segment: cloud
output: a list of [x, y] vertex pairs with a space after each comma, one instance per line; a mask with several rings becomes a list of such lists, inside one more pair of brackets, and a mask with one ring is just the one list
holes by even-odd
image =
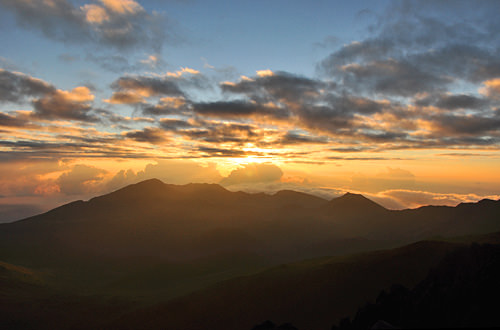
[[25, 119], [18, 116], [0, 112], [0, 126], [13, 127], [23, 127], [27, 125], [28, 121]]
[[389, 190], [381, 192], [377, 196], [380, 198], [386, 198], [391, 199], [402, 206], [401, 208], [415, 208], [428, 205], [436, 205], [455, 206], [460, 203], [469, 202], [476, 202], [484, 198], [488, 198], [496, 200], [500, 196], [481, 196], [474, 194], [439, 193], [423, 191], [415, 191], [404, 189], [397, 189], [393, 190]]
[[279, 139], [279, 143], [283, 145], [289, 145], [310, 144], [323, 144], [328, 143], [328, 139], [324, 137], [320, 137], [289, 131]]
[[[178, 126], [175, 128], [177, 134], [181, 134], [195, 140], [200, 140], [206, 142], [218, 144], [223, 143], [225, 144], [230, 143], [239, 145], [243, 145], [244, 143], [253, 142], [258, 143], [258, 140], [263, 138], [264, 134], [260, 131], [257, 130], [259, 126], [243, 124], [236, 123], [214, 122], [195, 121], [193, 125], [187, 124], [191, 126], [185, 126], [185, 124], [177, 123], [177, 125], [183, 125], [188, 129], [181, 130], [182, 127]], [[166, 122], [162, 120], [162, 127], [166, 128], [164, 124]], [[208, 148], [203, 151], [209, 150]]]
[[18, 24], [22, 27], [34, 30], [51, 39], [73, 44], [92, 43], [104, 46], [109, 46], [123, 50], [139, 47], [146, 47], [150, 49], [160, 50], [165, 41], [175, 39], [167, 20], [164, 16], [156, 12], [148, 13], [138, 2], [131, 0], [101, 0], [95, 3], [85, 4], [78, 7], [68, 0], [52, 0], [48, 1], [28, 0], [19, 1], [15, 0], [1, 0], [0, 5], [16, 14]]
[[244, 94], [250, 99], [257, 103], [262, 103], [284, 101], [285, 103], [296, 102], [307, 98], [316, 97], [319, 95], [318, 91], [323, 88], [332, 87], [321, 81], [308, 78], [281, 71], [277, 72], [263, 71], [252, 79], [242, 79], [236, 83], [222, 83], [221, 86], [222, 91], [229, 93]]
[[452, 81], [449, 77], [437, 75], [432, 72], [426, 72], [420, 67], [410, 62], [403, 60], [387, 59], [360, 64], [355, 63], [342, 66], [341, 69], [344, 73], [343, 80], [346, 85], [357, 91], [361, 91], [366, 90], [383, 95], [400, 96], [408, 97], [418, 93], [428, 92], [443, 89]]
[[39, 79], [17, 72], [13, 72], [2, 69], [0, 69], [0, 102], [20, 102], [25, 100], [28, 98], [41, 96], [55, 91], [55, 87]]
[[471, 2], [456, 2], [452, 5], [444, 2], [428, 2], [406, 1], [392, 3], [368, 30], [365, 39], [344, 45], [332, 53], [318, 65], [318, 71], [341, 82], [345, 88], [365, 93], [386, 93], [390, 95], [408, 97], [415, 93], [447, 88], [458, 81], [475, 82], [498, 76], [500, 71], [500, 61], [496, 54], [499, 40], [495, 32], [499, 24], [492, 13], [500, 9], [498, 3], [485, 0], [473, 8]]
[[213, 116], [221, 118], [230, 117], [234, 118], [256, 116], [254, 115], [267, 116], [281, 118], [287, 117], [287, 112], [275, 107], [271, 106], [258, 104], [242, 100], [237, 100], [233, 101], [221, 101], [205, 103], [197, 103], [193, 104], [193, 111], [201, 115], [208, 116]]
[[94, 96], [88, 87], [83, 86], [75, 88], [71, 91], [55, 90], [34, 101], [35, 115], [44, 119], [64, 119], [86, 121], [97, 121], [97, 118], [89, 113], [92, 110], [91, 103], [94, 99]]
[[128, 77], [122, 77], [115, 81], [111, 86], [115, 91], [110, 99], [104, 101], [115, 104], [129, 104], [142, 103], [148, 98], [154, 96], [161, 96], [182, 97], [183, 93], [178, 87], [177, 83], [167, 77], [145, 76], [130, 76]]
[[104, 55], [98, 55], [91, 53], [86, 55], [85, 60], [98, 64], [103, 69], [115, 73], [132, 72], [142, 70], [157, 70], [162, 68], [167, 64], [162, 59], [160, 54], [149, 55], [146, 59], [138, 59], [134, 57], [112, 53]]
[[200, 157], [207, 157], [205, 158], [214, 157], [228, 157], [230, 158], [235, 157], [243, 157], [249, 155], [254, 155], [257, 153], [247, 152], [242, 150], [238, 148], [233, 149], [225, 148], [221, 148], [204, 146], [200, 146], [196, 148], [196, 151], [200, 152]]
[[500, 129], [500, 118], [496, 117], [488, 117], [477, 115], [457, 115], [453, 116], [449, 115], [435, 116], [432, 123], [435, 126], [437, 133], [449, 135], [475, 135], [479, 137], [489, 133], [498, 134]]
[[206, 183], [214, 183], [220, 181], [222, 177], [216, 168], [216, 163], [209, 163], [204, 166], [189, 160], [159, 160], [154, 164], [149, 164], [145, 166], [144, 170], [135, 173], [131, 170], [121, 170], [107, 183], [107, 187], [112, 190], [120, 188], [126, 185], [153, 178], [159, 179], [166, 183], [171, 184]]
[[229, 175], [220, 181], [220, 185], [228, 186], [242, 184], [256, 183], [271, 182], [275, 182], [280, 180], [283, 175], [283, 171], [277, 166], [272, 164], [248, 164], [243, 167], [232, 171]]
[[[82, 86], [76, 87], [70, 91], [61, 90], [50, 84], [40, 79], [29, 76], [22, 73], [6, 71], [0, 68], [0, 102], [7, 102], [22, 103], [28, 100], [32, 102], [34, 109], [33, 115], [36, 117], [49, 120], [54, 119], [63, 119], [85, 121], [97, 121], [96, 117], [89, 113], [92, 109], [91, 104], [94, 99], [94, 96], [88, 87]], [[3, 115], [3, 122], [9, 121], [14, 124], [14, 118], [11, 116]]]
[[147, 104], [142, 105], [142, 111], [144, 115], [158, 116], [162, 115], [175, 114], [186, 114], [190, 113], [190, 105], [186, 99], [182, 96], [173, 96], [169, 97], [165, 97], [161, 98], [159, 102], [155, 105]]
[[166, 141], [167, 139], [165, 135], [165, 131], [159, 128], [149, 127], [145, 127], [147, 128], [124, 133], [125, 137], [132, 139], [139, 142], [144, 142], [153, 144], [157, 144]]
[[103, 183], [104, 175], [108, 171], [91, 166], [80, 164], [76, 164], [71, 170], [60, 175], [56, 181], [60, 188], [60, 193], [67, 195], [80, 195], [100, 191], [100, 185]]
[[500, 99], [500, 78], [497, 78], [489, 80], [482, 82], [483, 86], [479, 90], [480, 93], [490, 98], [496, 99]]
[[415, 186], [416, 182], [414, 174], [406, 170], [399, 168], [386, 167], [386, 170], [373, 176], [369, 176], [358, 173], [352, 176], [350, 187], [358, 191], [373, 193], [377, 193], [385, 190], [398, 189], [409, 189]]

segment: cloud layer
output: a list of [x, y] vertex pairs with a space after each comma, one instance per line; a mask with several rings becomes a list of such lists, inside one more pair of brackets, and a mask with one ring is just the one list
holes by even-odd
[[105, 46], [109, 46], [119, 49], [129, 49], [142, 46], [151, 49], [160, 50], [162, 45], [169, 37], [169, 31], [166, 18], [157, 13], [149, 13], [137, 2], [133, 0], [102, 0], [77, 6], [69, 0], [50, 0], [46, 1], [30, 0], [19, 1], [15, 0], [1, 0], [0, 5], [16, 14], [19, 26], [39, 32], [48, 38], [69, 43], [92, 43]]
[[[267, 69], [236, 76], [236, 69], [215, 68], [206, 62], [201, 70], [184, 66], [164, 72], [168, 64], [162, 60], [163, 45], [173, 40], [175, 32], [165, 14], [149, 11], [135, 0], [103, 0], [74, 2], [69, 0], [0, 0], [0, 8], [14, 14], [18, 26], [67, 45], [84, 45], [82, 54], [63, 54], [57, 57], [67, 65], [87, 61], [110, 71], [107, 80], [99, 81], [87, 71], [86, 82], [63, 87], [45, 77], [20, 71], [0, 57], [0, 164], [21, 167], [37, 163], [41, 171], [22, 170], [1, 174], [1, 196], [74, 196], [99, 192], [155, 176], [168, 182], [181, 183], [188, 181], [219, 182], [229, 187], [259, 187], [267, 191], [287, 186], [332, 197], [349, 190], [370, 194], [393, 207], [417, 206], [427, 202], [451, 204], [495, 194], [488, 188], [481, 193], [470, 194], [451, 187], [449, 193], [422, 186], [421, 177], [434, 171], [445, 176], [450, 172], [450, 181], [469, 175], [484, 184], [500, 182], [495, 170], [499, 161], [500, 131], [500, 24], [497, 17], [500, 7], [497, 1], [479, 1], [472, 12], [468, 2], [394, 2], [372, 22], [361, 38], [341, 44], [336, 37], [329, 38], [328, 53], [316, 65], [316, 75], [307, 76], [291, 72]], [[342, 178], [324, 183], [317, 180], [307, 181], [308, 176], [314, 177], [317, 170], [327, 179], [331, 172]], [[123, 162], [111, 169], [98, 162]], [[306, 167], [305, 174], [288, 174]], [[48, 162], [53, 167], [45, 172]]]

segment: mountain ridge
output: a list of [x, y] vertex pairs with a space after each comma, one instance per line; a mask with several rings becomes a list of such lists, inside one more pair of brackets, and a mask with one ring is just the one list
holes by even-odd
[[32, 255], [37, 255], [41, 262], [48, 258], [59, 259], [54, 254], [59, 253], [76, 260], [90, 256], [101, 258], [149, 257], [173, 261], [189, 260], [211, 256], [227, 249], [265, 256], [281, 263], [323, 255], [333, 255], [380, 248], [387, 248], [437, 236], [463, 236], [500, 231], [500, 201], [487, 201], [454, 207], [431, 207], [398, 211], [388, 210], [361, 195], [349, 193], [329, 201], [309, 194], [284, 190], [271, 195], [232, 192], [216, 184], [169, 185], [152, 178], [85, 201], [75, 201], [42, 214], [12, 223], [0, 225], [0, 260], [15, 263], [19, 260], [34, 260]]

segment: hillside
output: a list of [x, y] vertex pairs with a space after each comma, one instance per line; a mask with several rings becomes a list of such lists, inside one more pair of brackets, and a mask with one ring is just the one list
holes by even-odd
[[184, 297], [128, 314], [112, 325], [112, 327], [131, 329], [141, 328], [160, 329], [168, 325], [168, 329], [216, 329], [220, 330], [247, 329], [266, 320], [271, 320], [277, 324], [290, 323], [300, 329], [329, 329], [335, 321], [344, 316], [353, 314], [363, 302], [375, 299], [380, 290], [396, 283], [411, 287], [423, 279], [430, 269], [436, 265], [447, 253], [456, 249], [459, 245], [441, 242], [424, 241], [396, 249], [377, 251], [353, 255], [315, 259], [297, 263], [282, 265], [254, 275], [234, 279]]
[[487, 328], [498, 327], [497, 306], [496, 301], [500, 293], [500, 286], [498, 280], [500, 273], [500, 245], [482, 245], [474, 244], [468, 247], [462, 247], [450, 253], [420, 282], [412, 289], [399, 285], [394, 285], [387, 291], [382, 291], [378, 296], [375, 302], [367, 304], [359, 309], [353, 316], [353, 320], [343, 319], [338, 326], [339, 330], [350, 329], [366, 329], [372, 327], [377, 321], [382, 320], [397, 327], [410, 328]]

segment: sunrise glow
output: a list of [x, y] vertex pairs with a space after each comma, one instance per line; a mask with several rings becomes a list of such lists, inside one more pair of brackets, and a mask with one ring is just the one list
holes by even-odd
[[[122, 0], [90, 1], [1, 1], [2, 38], [7, 44], [0, 52], [0, 212], [0, 221], [12, 221], [26, 206], [41, 211], [72, 200], [89, 198], [147, 178], [158, 178], [167, 183], [213, 182], [232, 190], [273, 192], [283, 189], [294, 189], [332, 198], [348, 191], [363, 193], [389, 208], [417, 207], [426, 204], [455, 205], [460, 202], [500, 197], [500, 75], [498, 25], [491, 2], [449, 4], [384, 2], [324, 3], [316, 6], [300, 2], [282, 3], [283, 16], [278, 19], [261, 3], [252, 8], [232, 3], [222, 17], [216, 4]], [[245, 181], [225, 180], [235, 173], [247, 172]], [[316, 18], [307, 20], [304, 13], [309, 13]]]

